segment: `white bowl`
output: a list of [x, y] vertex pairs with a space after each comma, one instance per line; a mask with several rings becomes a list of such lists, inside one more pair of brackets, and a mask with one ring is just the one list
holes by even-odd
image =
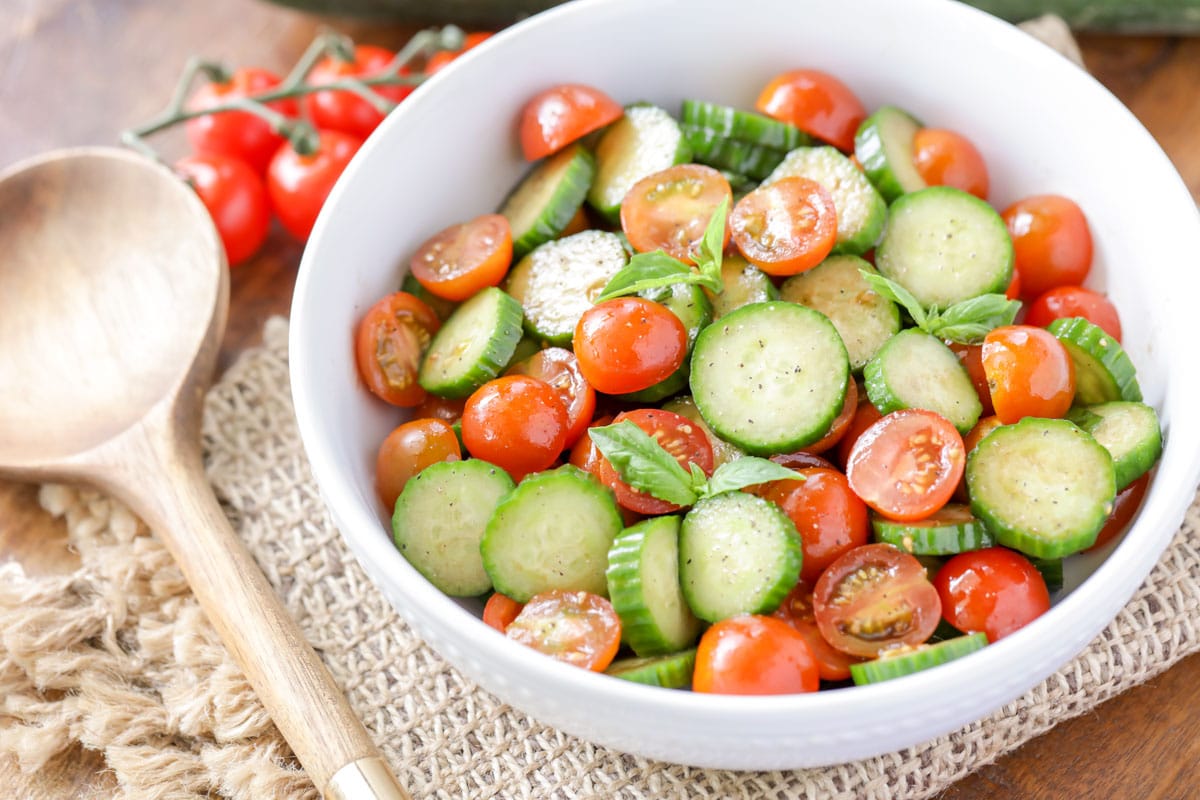
[[[304, 254], [292, 312], [290, 348], [293, 390], [300, 429], [313, 470], [337, 525], [367, 572], [422, 637], [457, 668], [513, 706], [582, 738], [647, 757], [702, 766], [747, 769], [793, 768], [843, 762], [912, 745], [984, 716], [1029, 689], [1081, 650], [1116, 614], [1150, 570], [1182, 519], [1200, 472], [1200, 372], [1192, 368], [1200, 274], [1183, 260], [1200, 250], [1200, 221], [1191, 197], [1167, 158], [1135, 118], [1093, 78], [1027, 35], [981, 12], [948, 0], [805, 2], [798, 0], [582, 0], [539, 15], [495, 36], [406, 100], [366, 144], [330, 197]], [[1034, 624], [968, 658], [893, 682], [806, 695], [763, 697], [712, 696], [644, 687], [566, 666], [509, 641], [478, 620], [479, 602], [456, 602], [430, 586], [397, 552], [374, 494], [372, 472], [377, 446], [401, 415], [371, 398], [355, 376], [351, 339], [356, 322], [375, 300], [398, 287], [415, 246], [446, 225], [495, 209], [526, 168], [515, 136], [518, 111], [532, 94], [557, 82], [581, 82], [600, 87], [621, 102], [648, 100], [677, 111], [680, 99], [695, 97], [747, 108], [772, 75], [797, 66], [816, 66], [841, 77], [870, 108], [893, 102], [933, 124], [962, 131], [978, 145], [990, 165], [992, 202], [1000, 208], [1020, 196], [1052, 191], [1079, 201], [1092, 223], [1096, 256], [1090, 283], [1111, 293], [1122, 315], [1126, 342], [1147, 400], [1159, 410], [1167, 437], [1163, 459], [1138, 519], [1112, 558], [1072, 559], [1068, 594]]]

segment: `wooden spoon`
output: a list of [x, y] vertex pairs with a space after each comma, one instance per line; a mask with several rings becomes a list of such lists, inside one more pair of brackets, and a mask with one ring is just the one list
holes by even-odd
[[124, 151], [98, 148], [60, 151], [20, 164], [0, 175], [0, 474], [24, 480], [89, 482], [129, 505], [167, 545], [207, 615], [306, 770], [326, 798], [407, 798], [341, 693], [226, 520], [205, 477], [200, 445], [201, 402], [214, 366], [227, 314], [228, 276], [222, 246], [199, 198], [167, 169]]

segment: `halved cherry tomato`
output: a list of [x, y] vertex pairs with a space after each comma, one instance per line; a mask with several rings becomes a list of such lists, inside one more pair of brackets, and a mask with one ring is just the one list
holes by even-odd
[[943, 506], [951, 497], [963, 473], [965, 462], [965, 452], [962, 437], [948, 420], [934, 412], [922, 409], [903, 409], [884, 416], [863, 433], [853, 447], [846, 466], [846, 472], [851, 488], [868, 505], [888, 518], [905, 521], [927, 517]]
[[[634, 184], [626, 194], [620, 209], [621, 226], [631, 246], [640, 253], [660, 250], [688, 264], [695, 263], [693, 256], [703, 239], [707, 226], [720, 203], [725, 200], [727, 209], [732, 201], [732, 191], [729, 182], [719, 171], [707, 166], [696, 164], [680, 164], [650, 175]], [[726, 225], [725, 244], [729, 242], [730, 230]]]
[[[689, 463], [694, 463], [710, 476], [713, 470], [713, 454], [707, 435], [694, 423], [678, 414], [660, 409], [638, 409], [616, 415], [614, 423], [629, 420], [653, 438], [687, 470]], [[634, 489], [622, 480], [610, 462], [601, 456], [596, 460], [594, 473], [602, 483], [612, 489], [619, 505], [641, 514], [664, 514], [677, 510], [679, 506]]]
[[848, 429], [837, 446], [837, 461], [844, 469], [847, 464], [854, 445], [864, 432], [868, 429], [883, 416], [864, 393], [861, 396], [854, 416]]
[[623, 108], [599, 89], [580, 84], [563, 84], [548, 89], [533, 97], [525, 106], [521, 114], [520, 137], [524, 156], [530, 162], [555, 152], [593, 131], [605, 126], [623, 116]]
[[619, 647], [621, 634], [620, 620], [607, 599], [585, 591], [550, 590], [533, 596], [506, 629], [506, 635], [511, 639], [568, 664], [600, 672], [611, 663]]
[[829, 566], [814, 586], [813, 611], [821, 634], [834, 648], [854, 656], [873, 659], [886, 649], [903, 645], [914, 646], [925, 642], [934, 631], [941, 616], [941, 605], [937, 591], [927, 578], [924, 568], [916, 558], [888, 544], [870, 544], [852, 550]]
[[457, 50], [449, 51], [440, 51], [431, 56], [426, 63], [425, 71], [426, 75], [432, 75], [447, 66], [459, 56], [478, 45], [491, 36], [492, 32], [470, 32], [464, 37], [463, 46]]
[[[264, 174], [274, 154], [284, 142], [284, 138], [272, 130], [270, 123], [261, 117], [246, 111], [230, 111], [217, 114], [202, 115], [186, 121], [187, 137], [194, 151], [201, 155], [222, 155], [243, 160], [260, 176]], [[200, 110], [269, 91], [282, 82], [278, 75], [266, 69], [249, 67], [237, 69], [227, 82], [211, 82], [200, 87], [187, 101], [188, 110]], [[297, 117], [299, 107], [294, 99], [268, 102], [268, 107], [288, 117]]]
[[266, 188], [260, 176], [243, 160], [222, 155], [211, 154], [186, 157], [176, 163], [175, 169], [189, 181], [208, 210], [224, 246], [229, 266], [236, 266], [255, 254], [264, 242], [270, 229], [271, 207]]
[[834, 420], [825, 436], [815, 443], [804, 448], [805, 451], [816, 454], [820, 454], [835, 447], [847, 433], [855, 416], [858, 406], [859, 394], [857, 382], [851, 379], [848, 383], [842, 410]]
[[804, 480], [779, 480], [770, 483], [763, 497], [779, 506], [795, 525], [800, 536], [803, 556], [800, 578], [814, 583], [826, 568], [845, 553], [868, 542], [871, 529], [866, 505], [852, 491], [845, 475], [833, 469], [808, 468], [798, 471]]
[[772, 79], [759, 95], [755, 104], [757, 110], [776, 119], [789, 123], [846, 152], [854, 151], [854, 136], [860, 124], [866, 117], [866, 111], [860, 100], [843, 82], [829, 74], [814, 69], [801, 69], [783, 73]]
[[956, 554], [938, 572], [934, 580], [945, 620], [965, 633], [984, 632], [991, 644], [1018, 630], [1050, 609], [1050, 598], [1044, 578], [1028, 559], [1014, 551], [998, 547]]
[[827, 190], [815, 181], [800, 177], [789, 177], [751, 191], [739, 201], [730, 216], [729, 225], [734, 243], [745, 258], [764, 272], [777, 276], [794, 275], [814, 267], [828, 255], [835, 243], [837, 231], [837, 216], [833, 201]]
[[565, 447], [571, 447], [581, 437], [591, 421], [595, 410], [596, 400], [595, 392], [585, 378], [575, 355], [570, 349], [551, 347], [538, 352], [507, 370], [507, 375], [525, 375], [545, 382], [558, 393], [567, 411], [568, 422], [565, 437]]
[[485, 460], [504, 469], [517, 480], [527, 474], [549, 468], [563, 451], [568, 421], [567, 411], [558, 392], [545, 382], [524, 375], [512, 375], [498, 378], [484, 384], [468, 398], [461, 423], [463, 443], [472, 456]]
[[1117, 494], [1113, 506], [1113, 510], [1098, 535], [1095, 543], [1083, 552], [1089, 552], [1103, 546], [1114, 539], [1126, 529], [1140, 507], [1149, 483], [1149, 473], [1146, 473], [1131, 483]]
[[637, 297], [627, 296], [609, 300], [590, 307], [582, 314], [575, 331], [573, 343], [576, 356], [587, 382], [598, 391], [611, 394], [623, 394], [647, 388], [668, 377], [678, 369], [687, 353], [687, 332], [679, 318], [663, 305]]
[[[327, 90], [307, 94], [303, 99], [305, 111], [316, 127], [323, 130], [338, 130], [365, 140], [383, 120], [385, 116], [365, 99], [348, 90]], [[365, 78], [384, 72], [394, 59], [395, 53], [385, 48], [373, 45], [359, 44], [354, 47], [354, 59], [349, 61], [330, 55], [320, 60], [308, 75], [307, 82], [312, 85], [322, 85], [353, 78]], [[370, 89], [379, 96], [394, 103], [400, 103], [416, 88], [410, 85], [377, 85]], [[402, 67], [397, 74], [408, 75], [408, 69]]]
[[440, 297], [454, 301], [465, 300], [484, 288], [498, 285], [507, 273], [512, 260], [512, 237], [508, 220], [500, 214], [487, 214], [442, 230], [424, 242], [410, 260], [410, 270], [414, 278], [428, 291]]
[[1026, 324], [1044, 328], [1055, 320], [1061, 318], [1082, 317], [1103, 329], [1106, 333], [1120, 343], [1122, 331], [1119, 315], [1115, 307], [1104, 295], [1079, 286], [1061, 286], [1049, 290], [1036, 299], [1029, 307], [1025, 320]]
[[502, 633], [506, 633], [508, 627], [519, 615], [524, 608], [523, 604], [499, 592], [495, 592], [489, 598], [485, 605], [482, 615], [482, 619], [486, 624]]
[[982, 344], [966, 344], [951, 342], [949, 346], [967, 371], [982, 406], [982, 417], [994, 414], [993, 404], [987, 378], [982, 361]]
[[789, 593], [772, 616], [785, 622], [797, 630], [805, 639], [816, 661], [820, 678], [827, 681], [843, 681], [851, 678], [850, 665], [861, 661], [862, 659], [844, 653], [831, 646], [821, 634], [813, 613], [812, 592], [811, 584], [802, 579]]
[[951, 186], [986, 200], [989, 187], [989, 178], [986, 164], [981, 154], [971, 141], [956, 132], [943, 129], [926, 128], [918, 131], [913, 138], [914, 164], [925, 184]]
[[466, 398], [454, 399], [443, 398], [436, 395], [429, 395], [422, 403], [413, 409], [412, 415], [413, 419], [434, 419], [444, 421], [448, 426], [460, 421], [465, 407]]
[[417, 384], [417, 375], [421, 359], [440, 323], [435, 313], [423, 301], [406, 292], [397, 292], [383, 298], [368, 310], [357, 328], [355, 353], [359, 374], [371, 392], [384, 401], [402, 407], [418, 406], [426, 399], [426, 392]]
[[268, 166], [267, 186], [274, 210], [284, 228], [301, 241], [306, 240], [330, 191], [362, 144], [357, 137], [337, 131], [328, 130], [319, 132], [319, 145], [312, 154], [300, 154], [288, 142], [280, 147]]
[[748, 695], [789, 694], [816, 691], [819, 687], [819, 671], [818, 664], [804, 636], [789, 624], [777, 618], [753, 615], [743, 615], [722, 620], [708, 628], [702, 636], [697, 650], [692, 685], [693, 691], [706, 693]]
[[459, 460], [462, 456], [458, 440], [450, 425], [440, 420], [428, 419], [414, 419], [395, 428], [384, 440], [378, 452], [376, 466], [376, 488], [381, 501], [387, 509], [391, 510], [408, 481], [426, 467], [438, 462]]
[[1056, 195], [1040, 195], [1023, 199], [1008, 207], [1002, 214], [1013, 240], [1016, 269], [1020, 272], [1022, 295], [1027, 298], [1035, 298], [1056, 286], [1081, 285], [1089, 273], [1093, 254], [1093, 243], [1087, 220], [1082, 210], [1070, 199]]
[[997, 328], [987, 334], [983, 343], [981, 356], [995, 412], [1003, 423], [1012, 424], [1025, 417], [1061, 418], [1070, 408], [1075, 392], [1074, 364], [1062, 344], [1047, 330], [1027, 325], [1012, 325]]

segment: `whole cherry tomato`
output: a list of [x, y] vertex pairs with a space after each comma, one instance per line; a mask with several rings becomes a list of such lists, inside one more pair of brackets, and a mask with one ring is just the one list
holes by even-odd
[[1122, 331], [1119, 315], [1112, 303], [1103, 295], [1078, 286], [1061, 286], [1049, 290], [1036, 299], [1030, 306], [1025, 319], [1026, 324], [1044, 328], [1058, 318], [1082, 317], [1098, 326], [1120, 343]]
[[999, 546], [955, 555], [939, 570], [934, 580], [945, 619], [957, 629], [967, 633], [984, 632], [991, 644], [1020, 629], [1050, 609], [1050, 598], [1044, 578], [1028, 559], [1013, 551]]
[[428, 291], [440, 297], [454, 301], [463, 301], [484, 288], [498, 285], [506, 274], [512, 261], [512, 236], [508, 220], [500, 214], [486, 214], [466, 222], [448, 227], [424, 242], [410, 260], [410, 273]]
[[406, 292], [397, 292], [383, 298], [370, 308], [358, 325], [355, 342], [356, 362], [360, 376], [371, 392], [384, 401], [397, 406], [410, 407], [420, 405], [426, 398], [426, 394], [416, 381], [421, 359], [440, 323], [435, 313], [423, 301]]
[[[365, 99], [348, 90], [328, 90], [310, 93], [303, 98], [304, 109], [318, 129], [340, 131], [365, 140], [383, 120], [385, 116]], [[395, 53], [382, 47], [361, 44], [355, 46], [353, 61], [343, 60], [333, 55], [327, 56], [317, 63], [308, 75], [307, 82], [313, 85], [321, 85], [352, 78], [360, 79], [377, 75], [385, 71], [394, 59]], [[416, 88], [408, 85], [378, 85], [370, 88], [379, 96], [394, 103], [399, 103]], [[409, 71], [403, 67], [398, 73], [405, 76]]]
[[966, 344], [951, 342], [949, 346], [967, 371], [982, 406], [981, 416], [987, 416], [994, 413], [991, 395], [982, 361], [982, 344]]
[[587, 381], [598, 391], [610, 394], [625, 394], [650, 387], [674, 373], [683, 362], [687, 352], [687, 332], [679, 318], [663, 305], [637, 297], [626, 296], [605, 301], [588, 308], [581, 316], [577, 324], [573, 340], [576, 357]]
[[555, 152], [593, 131], [605, 126], [623, 116], [623, 108], [606, 94], [595, 88], [580, 84], [562, 84], [543, 91], [530, 100], [521, 112], [520, 139], [526, 160], [533, 161]]
[[860, 395], [857, 408], [848, 428], [838, 444], [836, 452], [837, 462], [844, 468], [848, 462], [853, 447], [861, 435], [883, 416], [869, 400], [864, 392]]
[[529, 358], [509, 368], [505, 374], [526, 375], [547, 383], [558, 393], [567, 411], [568, 423], [564, 446], [571, 447], [582, 436], [592, 419], [596, 404], [595, 391], [587, 382], [580, 368], [578, 360], [572, 351], [564, 348], [552, 347], [539, 351]]
[[[241, 111], [229, 111], [196, 117], [187, 121], [185, 128], [188, 139], [194, 151], [201, 155], [222, 155], [243, 160], [259, 175], [263, 175], [274, 154], [284, 142], [284, 138], [273, 131], [269, 122], [253, 113]], [[260, 95], [276, 87], [281, 79], [271, 71], [249, 67], [236, 70], [228, 81], [207, 83], [199, 88], [187, 101], [188, 110], [201, 110], [250, 96]], [[268, 104], [270, 108], [288, 117], [297, 117], [299, 108], [293, 99], [274, 101]]]
[[499, 377], [485, 384], [468, 397], [461, 423], [463, 443], [471, 454], [504, 469], [517, 480], [527, 474], [549, 468], [564, 449], [568, 418], [567, 411], [557, 391], [544, 381], [521, 375]]
[[761, 496], [778, 505], [793, 522], [800, 536], [803, 556], [800, 580], [815, 582], [829, 565], [849, 551], [868, 542], [871, 528], [866, 505], [851, 489], [846, 476], [834, 469], [809, 468], [798, 471], [803, 480], [781, 480], [772, 482]]
[[265, 241], [270, 228], [271, 208], [265, 185], [257, 173], [242, 160], [221, 155], [210, 154], [187, 157], [176, 163], [175, 169], [186, 178], [196, 191], [209, 212], [224, 246], [229, 266], [236, 266], [254, 255]]
[[821, 634], [813, 613], [812, 590], [811, 584], [802, 579], [791, 591], [777, 609], [771, 616], [784, 621], [795, 629], [804, 637], [816, 661], [820, 678], [827, 681], [843, 681], [851, 678], [850, 664], [861, 662], [862, 659], [842, 652], [831, 646]]
[[519, 615], [524, 608], [523, 604], [501, 593], [497, 592], [491, 595], [485, 605], [482, 616], [483, 622], [502, 633], [506, 633], [508, 627]]
[[451, 51], [440, 51], [431, 56], [426, 63], [425, 73], [430, 76], [447, 66], [460, 55], [480, 44], [493, 34], [489, 32], [472, 32], [465, 35], [463, 45], [460, 49]]
[[316, 151], [308, 154], [299, 154], [289, 142], [281, 146], [269, 164], [267, 186], [274, 210], [284, 227], [299, 240], [306, 241], [328, 194], [363, 142], [359, 138], [336, 131], [321, 131]]
[[958, 133], [943, 129], [926, 128], [918, 131], [913, 138], [914, 161], [917, 171], [926, 184], [951, 186], [986, 200], [989, 187], [989, 178], [987, 168], [982, 156], [972, 142]]
[[1016, 270], [1020, 273], [1022, 296], [1034, 299], [1056, 286], [1082, 285], [1090, 270], [1093, 252], [1093, 242], [1086, 217], [1078, 205], [1068, 198], [1056, 195], [1040, 195], [1023, 199], [1008, 207], [1002, 214], [1013, 241]]
[[376, 464], [376, 489], [381, 501], [387, 509], [391, 510], [407, 482], [426, 467], [439, 462], [460, 460], [461, 454], [458, 439], [449, 424], [436, 419], [414, 419], [395, 428], [384, 440], [378, 452]]
[[[630, 188], [621, 204], [621, 225], [631, 246], [640, 253], [661, 250], [685, 263], [694, 264], [693, 256], [701, 244], [709, 221], [723, 200], [729, 208], [732, 198], [730, 183], [719, 171], [707, 166], [696, 164], [681, 164], [660, 171], [640, 180]], [[729, 240], [730, 232], [727, 225], [725, 232], [725, 243]]]
[[843, 82], [829, 74], [814, 69], [802, 69], [786, 72], [775, 77], [761, 92], [755, 104], [757, 110], [774, 118], [793, 125], [845, 152], [852, 152], [854, 148], [854, 135], [867, 114], [861, 102]]
[[852, 380], [848, 383], [842, 410], [834, 420], [825, 436], [816, 442], [803, 448], [806, 453], [819, 454], [836, 447], [849, 430], [856, 414], [858, 407], [859, 394], [857, 382]]
[[981, 357], [996, 415], [1005, 424], [1012, 424], [1025, 417], [1061, 418], [1069, 410], [1075, 394], [1075, 379], [1074, 364], [1062, 344], [1049, 331], [1027, 325], [1011, 325], [994, 329], [985, 336]]
[[424, 401], [413, 409], [412, 419], [434, 419], [444, 421], [448, 426], [460, 421], [465, 407], [466, 398], [451, 399], [429, 394]]
[[702, 636], [697, 650], [692, 685], [694, 691], [707, 693], [753, 695], [802, 693], [816, 691], [819, 687], [819, 671], [818, 664], [804, 636], [789, 624], [777, 618], [753, 615], [742, 615], [722, 620], [708, 628]]
[[621, 624], [618, 616], [607, 599], [585, 591], [550, 590], [533, 596], [506, 628], [506, 635], [511, 639], [568, 664], [596, 671], [603, 671], [612, 661], [619, 647], [621, 634]]
[[[676, 459], [685, 470], [689, 471], [689, 464], [694, 463], [707, 475], [711, 475], [714, 463], [712, 449], [707, 435], [695, 424], [680, 415], [662, 409], [637, 409], [618, 414], [613, 423], [628, 421], [636, 425]], [[662, 514], [677, 510], [679, 506], [635, 489], [624, 482], [610, 462], [598, 453], [590, 470], [604, 484], [612, 490], [619, 505], [640, 514]]]
[[820, 263], [832, 250], [837, 234], [837, 214], [830, 193], [817, 182], [803, 177], [788, 177], [751, 191], [739, 201], [730, 216], [729, 225], [734, 243], [745, 259], [769, 275], [788, 276], [808, 270]]
[[1095, 543], [1083, 552], [1088, 552], [1099, 548], [1111, 541], [1124, 531], [1138, 511], [1148, 486], [1150, 476], [1147, 472], [1117, 493], [1111, 514], [1098, 535]]

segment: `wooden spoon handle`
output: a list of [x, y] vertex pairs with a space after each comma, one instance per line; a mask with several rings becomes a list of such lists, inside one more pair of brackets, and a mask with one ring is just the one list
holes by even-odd
[[139, 486], [131, 490], [128, 479], [113, 486], [169, 548], [204, 611], [313, 782], [328, 800], [409, 800], [409, 796], [395, 781], [378, 751], [320, 659], [306, 641], [219, 506], [204, 473], [199, 454], [188, 445], [156, 447], [152, 435], [140, 443]]

